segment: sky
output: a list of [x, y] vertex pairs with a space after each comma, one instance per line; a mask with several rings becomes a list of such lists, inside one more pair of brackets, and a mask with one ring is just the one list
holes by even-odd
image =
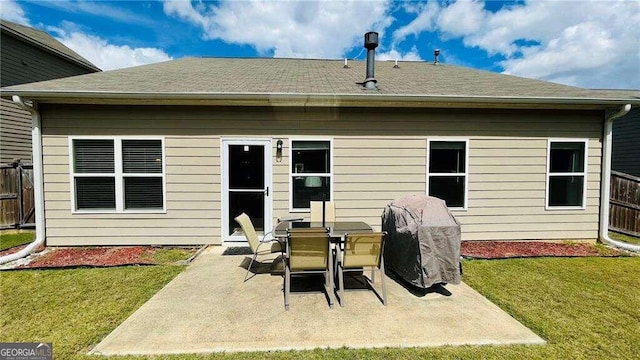
[[435, 48], [440, 50], [440, 62], [587, 88], [604, 89], [640, 89], [640, 0], [585, 0], [487, 1], [477, 0], [423, 1], [358, 0], [302, 1], [206, 1], [194, 0], [133, 1], [36, 0], [0, 0], [0, 18], [44, 30], [103, 70], [135, 66], [190, 56], [209, 57], [247, 57], [344, 58], [364, 60], [363, 37], [367, 31], [379, 32], [380, 45], [376, 51], [376, 60], [432, 61]]

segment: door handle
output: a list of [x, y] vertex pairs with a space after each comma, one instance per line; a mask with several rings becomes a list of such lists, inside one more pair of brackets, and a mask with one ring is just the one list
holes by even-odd
[[268, 198], [269, 194], [269, 187], [267, 186], [265, 192], [265, 194]]

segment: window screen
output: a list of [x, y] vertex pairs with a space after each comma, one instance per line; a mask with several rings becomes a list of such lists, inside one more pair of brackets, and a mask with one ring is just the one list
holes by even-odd
[[580, 207], [584, 206], [584, 196], [586, 175], [585, 170], [586, 165], [585, 161], [586, 141], [574, 141], [568, 142], [558, 141], [550, 142], [549, 149], [549, 157], [548, 188], [547, 205], [550, 207]]
[[448, 207], [453, 208], [465, 208], [466, 184], [466, 141], [429, 141], [428, 191], [428, 195], [436, 197], [445, 201]]
[[330, 141], [302, 140], [296, 141], [292, 141], [291, 172], [292, 189], [291, 200], [293, 209], [301, 209], [305, 210], [310, 208], [310, 201], [331, 200], [331, 148]]

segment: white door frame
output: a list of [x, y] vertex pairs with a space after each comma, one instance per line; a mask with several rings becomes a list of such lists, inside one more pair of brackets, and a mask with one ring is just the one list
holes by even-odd
[[264, 230], [270, 231], [272, 227], [272, 198], [273, 194], [272, 179], [272, 174], [273, 170], [272, 163], [272, 140], [263, 138], [221, 138], [221, 192], [222, 198], [221, 237], [223, 245], [229, 245], [246, 243], [246, 239], [244, 235], [240, 236], [233, 236], [229, 235], [229, 176], [228, 172], [229, 158], [228, 145], [260, 145], [264, 146], [264, 183], [265, 187], [264, 208]]

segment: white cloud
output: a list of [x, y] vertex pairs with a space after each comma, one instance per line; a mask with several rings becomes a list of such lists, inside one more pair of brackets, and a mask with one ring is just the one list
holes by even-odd
[[59, 35], [56, 39], [88, 60], [103, 70], [110, 70], [141, 65], [170, 60], [173, 59], [162, 50], [157, 48], [135, 48], [125, 45], [115, 45], [102, 38], [80, 32], [76, 27], [66, 22], [64, 25], [67, 29], [53, 28], [48, 28]]
[[389, 50], [391, 51], [385, 52], [379, 52], [376, 56], [376, 60], [385, 61], [389, 60], [408, 61], [423, 61], [416, 46], [413, 46], [411, 50], [408, 52], [403, 53], [394, 49]]
[[[522, 56], [511, 56], [501, 63], [505, 73], [548, 80], [578, 86], [594, 88], [629, 88], [640, 89], [640, 30], [637, 26], [640, 22], [640, 2], [586, 2], [579, 7], [565, 13], [571, 20], [564, 23], [565, 27], [554, 34], [543, 32], [537, 38], [532, 34], [533, 26], [523, 37], [539, 41], [540, 45], [522, 48]], [[554, 13], [562, 9], [545, 9], [546, 20], [539, 23], [539, 28], [544, 28], [547, 22], [554, 22], [564, 17]]]
[[426, 30], [430, 31], [434, 29], [436, 19], [440, 11], [440, 8], [437, 1], [430, 0], [420, 6], [420, 4], [408, 3], [404, 7], [407, 12], [412, 12], [417, 13], [416, 18], [406, 25], [394, 31], [393, 36], [394, 42], [399, 42], [405, 39], [408, 35], [412, 35], [416, 36], [420, 33]]
[[558, 72], [558, 70], [570, 68], [574, 71], [587, 70], [593, 68], [602, 68], [607, 66], [611, 58], [611, 54], [615, 53], [615, 41], [607, 29], [602, 28], [601, 24], [590, 22], [586, 22], [566, 28], [561, 34], [547, 42], [544, 47], [538, 46], [524, 49], [524, 56], [520, 58], [514, 58], [503, 61], [502, 65], [507, 73], [526, 73], [533, 77], [544, 77], [551, 71]]
[[13, 22], [25, 25], [29, 26], [29, 22], [22, 7], [14, 0], [0, 0], [0, 18]]
[[436, 23], [439, 29], [446, 34], [454, 37], [465, 36], [475, 33], [482, 27], [484, 18], [484, 3], [473, 0], [459, 0], [446, 7], [443, 7], [437, 18]]
[[[640, 2], [618, 0], [614, 1], [533, 1], [505, 7], [495, 12], [485, 11], [483, 1], [459, 1], [444, 5], [434, 14], [432, 9], [423, 8], [412, 23], [398, 29], [394, 34], [394, 40], [401, 41], [407, 34], [439, 31], [443, 38], [460, 38], [465, 46], [483, 49], [490, 55], [498, 55], [505, 58], [499, 62], [505, 73], [591, 88], [640, 88], [640, 26]], [[417, 22], [425, 12], [431, 21]]]
[[251, 45], [263, 55], [273, 52], [276, 57], [338, 58], [354, 46], [361, 46], [364, 33], [368, 31], [378, 31], [381, 36], [393, 20], [388, 14], [388, 1], [238, 1], [223, 1], [216, 5], [206, 5], [199, 2], [194, 5], [191, 1], [167, 0], [163, 3], [166, 15], [178, 17], [203, 29], [204, 39], [218, 39], [230, 43]]

